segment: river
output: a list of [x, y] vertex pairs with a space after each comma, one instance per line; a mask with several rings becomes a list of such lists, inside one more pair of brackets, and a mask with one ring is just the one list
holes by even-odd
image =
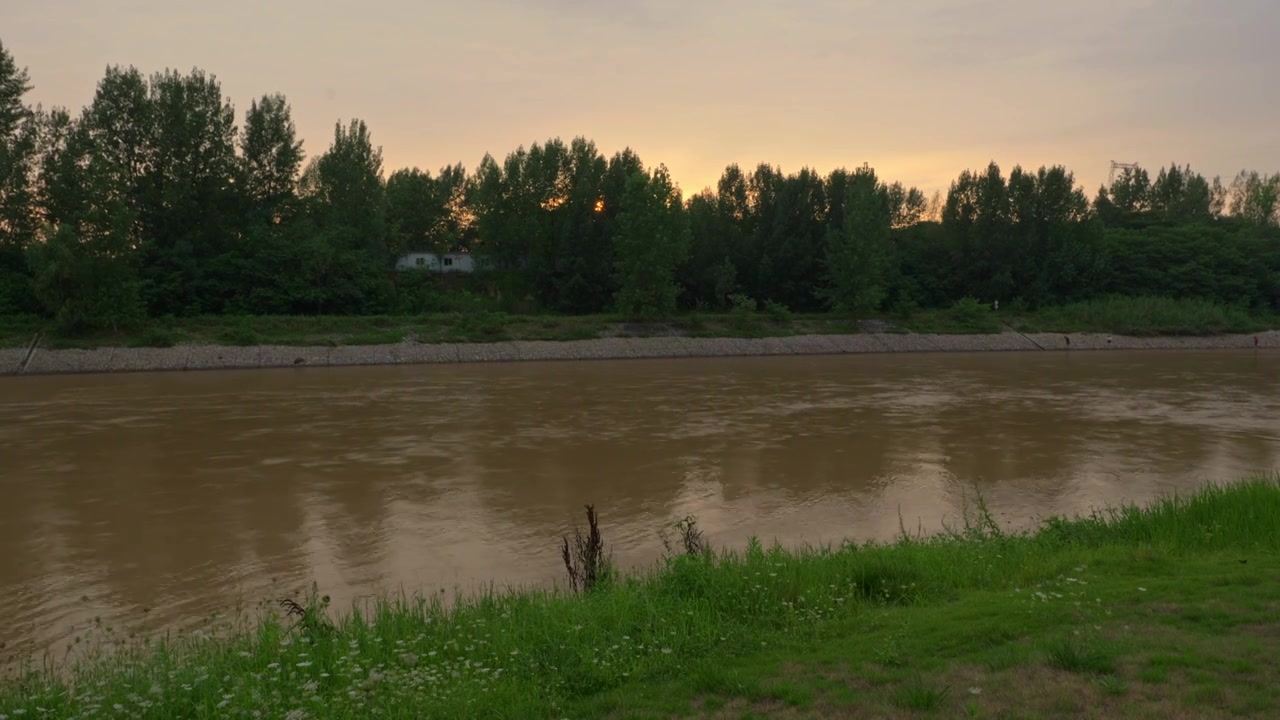
[[967, 494], [979, 488], [1002, 524], [1021, 528], [1050, 513], [1076, 513], [1277, 468], [1280, 457], [1280, 354], [1237, 351], [927, 354], [448, 365], [0, 378], [0, 597], [3, 601], [0, 660], [62, 647], [97, 617], [121, 631], [154, 632], [252, 601], [277, 598], [313, 582], [340, 607], [374, 594], [548, 584], [561, 576], [558, 541], [590, 501], [601, 511], [604, 536], [621, 564], [646, 565], [661, 556], [657, 530], [681, 516], [695, 514], [713, 544], [741, 546], [752, 535], [789, 544], [892, 538], [901, 529], [932, 531], [957, 520]]

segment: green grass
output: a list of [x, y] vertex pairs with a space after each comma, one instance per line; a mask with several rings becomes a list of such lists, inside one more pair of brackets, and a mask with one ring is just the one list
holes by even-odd
[[1094, 641], [1078, 636], [1079, 630], [1073, 630], [1074, 634], [1066, 635], [1050, 643], [1046, 648], [1046, 655], [1051, 666], [1065, 671], [1098, 675], [1112, 675], [1115, 671], [1115, 657], [1111, 652]]
[[[823, 314], [802, 315], [762, 312], [749, 316], [722, 314], [684, 314], [662, 322], [631, 322], [618, 315], [516, 315], [498, 312], [480, 311], [407, 316], [215, 316], [151, 320], [144, 326], [130, 331], [67, 334], [48, 327], [44, 346], [54, 348], [91, 348], [107, 346], [166, 347], [181, 343], [197, 344], [319, 346], [394, 344], [408, 339], [426, 343], [459, 343], [528, 340], [570, 341], [606, 337], [638, 337], [680, 334], [696, 337], [763, 337], [818, 333], [857, 332], [857, 326], [845, 318]], [[0, 346], [25, 346], [43, 323], [36, 317], [0, 326]]]
[[935, 310], [918, 310], [898, 322], [901, 327], [912, 332], [938, 334], [963, 334], [998, 333], [1005, 329], [1001, 318], [989, 305], [983, 304], [972, 298], [967, 298], [956, 303], [951, 308]]
[[1276, 717], [1280, 709], [1280, 520], [1280, 478], [1204, 488], [1200, 493], [1072, 520], [1055, 519], [1029, 534], [1000, 532], [985, 514], [948, 535], [879, 544], [785, 550], [753, 543], [742, 551], [678, 557], [582, 596], [531, 590], [463, 597], [447, 612], [438, 599], [397, 597], [327, 618], [323, 604], [313, 600], [303, 623], [270, 615], [209, 628], [210, 633], [136, 642], [114, 652], [87, 656], [60, 673], [33, 672], [0, 682], [0, 714], [10, 717], [225, 717], [386, 718], [947, 717]]
[[0, 347], [27, 347], [36, 333], [42, 329], [45, 324], [45, 320], [37, 316], [25, 315], [10, 316], [0, 315]]
[[[37, 317], [0, 318], [0, 347], [25, 347], [37, 330], [44, 330], [46, 348], [90, 348], [103, 346], [166, 347], [181, 343], [247, 345], [325, 346], [398, 343], [408, 339], [426, 343], [449, 342], [462, 343], [519, 340], [579, 340], [606, 337], [640, 337], [678, 334], [694, 337], [777, 337], [810, 334], [858, 333], [858, 323], [845, 316], [823, 313], [794, 313], [779, 305], [768, 305], [755, 313], [742, 308], [726, 313], [684, 313], [661, 322], [631, 322], [619, 315], [520, 315], [487, 311], [388, 316], [217, 316], [152, 319], [144, 326], [128, 331], [67, 335]], [[997, 312], [973, 299], [961, 301], [947, 309], [919, 310], [890, 320], [888, 331], [942, 334], [998, 333], [1012, 327], [1024, 332], [1100, 332], [1134, 335], [1211, 335], [1232, 332], [1254, 332], [1280, 326], [1280, 317], [1252, 315], [1241, 309], [1203, 301], [1154, 298], [1111, 298], [1028, 312], [1011, 308]]]
[[1097, 332], [1138, 336], [1207, 335], [1230, 333], [1247, 333], [1277, 327], [1277, 318], [1253, 315], [1244, 309], [1203, 300], [1142, 297], [1111, 297], [1049, 308], [1018, 320], [1016, 326], [1024, 332]]

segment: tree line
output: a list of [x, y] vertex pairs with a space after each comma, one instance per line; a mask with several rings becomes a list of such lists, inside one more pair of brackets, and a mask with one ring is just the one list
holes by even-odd
[[[144, 75], [135, 68], [109, 67], [89, 104], [77, 113], [26, 105], [30, 76], [0, 43], [0, 314], [42, 313], [69, 329], [121, 328], [151, 317], [211, 314], [377, 314], [450, 309], [467, 296], [512, 310], [581, 313], [613, 311], [636, 317], [659, 317], [684, 309], [767, 303], [799, 311], [833, 310], [861, 314], [944, 306], [968, 297], [1043, 306], [1110, 294], [1199, 297], [1256, 309], [1280, 309], [1280, 175], [1243, 172], [1227, 185], [1174, 163], [1157, 172], [1128, 168], [1090, 199], [1065, 167], [1003, 171], [995, 164], [959, 175], [943, 197], [884, 180], [869, 166], [821, 174], [807, 168], [788, 174], [769, 164], [727, 167], [716, 186], [685, 198], [663, 165], [648, 166], [630, 149], [607, 157], [588, 139], [534, 143], [499, 160], [487, 154], [470, 173], [459, 163], [433, 173], [415, 168], [385, 174], [381, 152], [364, 121], [339, 122], [325, 151], [308, 159], [282, 94], [251, 101], [241, 121], [215, 77], [199, 70]], [[426, 272], [393, 272], [395, 258], [410, 250], [471, 253], [484, 271], [447, 285]]]

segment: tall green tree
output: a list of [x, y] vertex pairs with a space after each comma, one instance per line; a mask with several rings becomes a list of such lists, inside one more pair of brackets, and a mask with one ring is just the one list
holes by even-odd
[[367, 125], [361, 120], [352, 120], [347, 127], [337, 123], [332, 145], [316, 162], [312, 192], [313, 208], [322, 226], [346, 249], [363, 252], [372, 260], [384, 266], [388, 261], [385, 187], [382, 174], [383, 168], [382, 149], [373, 145]]
[[1255, 171], [1242, 171], [1235, 179], [1230, 189], [1231, 207], [1233, 215], [1256, 227], [1265, 227], [1280, 223], [1280, 174], [1270, 175], [1263, 175]]
[[149, 241], [148, 230], [143, 224], [150, 192], [149, 184], [155, 177], [154, 149], [155, 145], [155, 114], [146, 79], [136, 68], [108, 67], [97, 87], [93, 99], [80, 118], [78, 126], [86, 135], [93, 157], [100, 159], [104, 167], [109, 167], [113, 185], [102, 190], [129, 212], [134, 219], [128, 231], [131, 247], [140, 248]]
[[417, 168], [402, 169], [392, 173], [387, 182], [387, 219], [391, 234], [390, 251], [397, 256], [410, 251], [430, 251], [438, 254], [467, 250], [470, 243], [469, 219], [463, 202], [467, 177], [461, 164], [442, 168], [437, 176]]
[[952, 251], [952, 261], [956, 269], [956, 283], [951, 293], [955, 297], [973, 296], [983, 299], [1009, 298], [1014, 296], [1012, 225], [1009, 187], [998, 165], [993, 162], [982, 172], [965, 171], [950, 187], [942, 217], [942, 225]]
[[298, 176], [305, 156], [302, 140], [298, 139], [289, 104], [282, 94], [272, 94], [252, 102], [246, 113], [244, 127], [240, 142], [240, 185], [252, 211], [275, 222], [281, 221], [280, 213], [296, 200]]
[[1095, 281], [1101, 226], [1093, 221], [1088, 201], [1082, 190], [1076, 186], [1073, 175], [1060, 165], [1030, 173], [1017, 166], [1011, 173], [1008, 184], [1010, 200], [1010, 242], [1007, 258], [1014, 284], [1012, 294], [1034, 305], [1070, 300], [1087, 294]]
[[120, 329], [136, 323], [144, 316], [141, 288], [135, 267], [133, 233], [138, 217], [128, 194], [122, 191], [131, 182], [130, 168], [123, 166], [113, 148], [102, 145], [103, 136], [94, 132], [87, 117], [74, 122], [66, 112], [57, 110], [48, 117], [40, 173], [40, 197], [47, 223], [46, 241], [33, 244], [28, 251], [37, 296], [61, 327], [72, 330]]
[[[570, 144], [565, 162], [565, 184], [564, 201], [553, 210], [556, 254], [555, 281], [556, 309], [567, 312], [598, 312], [606, 309], [614, 290], [612, 271], [614, 254], [613, 235], [619, 209], [607, 189], [609, 164], [592, 141], [577, 136]], [[610, 207], [611, 198], [616, 206]]]
[[908, 227], [921, 221], [928, 207], [928, 201], [923, 192], [914, 187], [905, 187], [899, 182], [895, 182], [887, 186], [887, 195], [891, 216], [891, 221], [894, 228]]
[[405, 168], [392, 173], [386, 183], [387, 219], [391, 234], [389, 249], [392, 255], [398, 256], [410, 251], [425, 251], [444, 252], [445, 248], [439, 246], [438, 228], [446, 211], [443, 205], [437, 201], [435, 182], [429, 171], [423, 171], [417, 168]]
[[826, 237], [827, 285], [821, 292], [831, 308], [837, 311], [855, 314], [865, 314], [876, 310], [887, 296], [892, 272], [893, 250], [890, 240], [890, 228], [895, 217], [890, 189], [879, 182], [873, 169], [862, 168], [841, 179], [846, 191], [842, 205], [843, 223], [828, 229]]
[[38, 133], [37, 116], [23, 103], [23, 97], [31, 88], [27, 71], [19, 67], [5, 46], [0, 41], [0, 315], [18, 312], [34, 312], [37, 308], [26, 261], [26, 250], [35, 241], [38, 227], [35, 199], [35, 168]]
[[629, 178], [618, 221], [616, 270], [618, 287], [616, 298], [618, 311], [632, 317], [641, 318], [660, 317], [674, 312], [679, 294], [675, 280], [677, 268], [686, 260], [689, 244], [689, 228], [680, 193], [673, 183], [665, 166], [659, 166], [650, 173], [636, 172]]
[[145, 154], [150, 164], [145, 172], [141, 211], [142, 236], [139, 244], [144, 292], [150, 311], [155, 314], [191, 314], [221, 312], [239, 293], [237, 268], [234, 260], [240, 228], [236, 215], [240, 208], [236, 179], [237, 172], [235, 112], [215, 76], [196, 70], [184, 75], [173, 71], [153, 75], [150, 85], [152, 132]]
[[1151, 210], [1164, 220], [1183, 223], [1208, 221], [1212, 216], [1212, 191], [1209, 182], [1201, 175], [1193, 171], [1189, 166], [1181, 167], [1174, 163], [1167, 168], [1162, 168], [1152, 185], [1150, 194]]
[[[605, 162], [593, 142], [577, 137], [569, 145], [556, 138], [509, 153], [501, 165], [490, 156], [484, 157], [469, 188], [467, 203], [474, 214], [483, 256], [508, 279], [506, 294], [538, 300], [543, 307], [574, 312], [601, 310], [612, 294], [612, 237], [625, 176], [619, 182], [619, 168]], [[627, 163], [634, 153], [621, 152], [619, 162]]]
[[1114, 178], [1109, 187], [1100, 188], [1094, 206], [1099, 216], [1108, 227], [1129, 226], [1151, 209], [1151, 180], [1148, 172], [1140, 167], [1123, 169], [1119, 175]]
[[252, 102], [245, 116], [243, 132], [239, 135], [237, 186], [239, 190], [241, 231], [235, 245], [237, 249], [219, 264], [229, 276], [227, 283], [238, 291], [227, 303], [228, 311], [250, 314], [285, 314], [311, 311], [304, 297], [315, 291], [300, 284], [296, 273], [281, 272], [281, 268], [295, 268], [303, 265], [304, 251], [315, 232], [303, 211], [298, 195], [299, 172], [305, 155], [291, 116], [291, 109], [283, 95], [273, 93]]
[[687, 209], [690, 225], [691, 248], [689, 261], [680, 270], [688, 306], [723, 309], [729, 306], [729, 296], [739, 289], [739, 268], [753, 267], [753, 249], [749, 242], [753, 213], [749, 199], [746, 177], [738, 165], [733, 164], [726, 167], [714, 190], [708, 189], [690, 198]]
[[746, 264], [755, 271], [742, 278], [750, 293], [759, 299], [774, 301], [795, 309], [813, 309], [819, 302], [817, 291], [821, 285], [823, 246], [826, 229], [827, 199], [825, 183], [820, 175], [808, 168], [789, 176], [768, 164], [761, 164], [747, 181], [752, 218], [748, 221], [751, 231]]
[[388, 246], [389, 233], [386, 210], [386, 191], [382, 173], [382, 148], [374, 146], [366, 123], [354, 119], [345, 127], [340, 123], [336, 125], [333, 143], [325, 153], [312, 161], [300, 181], [300, 190], [307, 204], [309, 221], [316, 229], [300, 250], [303, 254], [298, 270], [307, 290], [306, 305], [317, 313], [384, 312], [392, 306], [394, 289], [386, 275], [392, 264]]

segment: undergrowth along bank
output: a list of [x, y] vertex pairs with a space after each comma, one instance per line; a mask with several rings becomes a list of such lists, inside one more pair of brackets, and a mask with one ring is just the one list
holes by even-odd
[[1204, 300], [1117, 296], [1033, 310], [1016, 301], [997, 311], [993, 305], [967, 297], [946, 308], [904, 310], [873, 321], [835, 313], [794, 313], [776, 304], [742, 306], [727, 312], [690, 312], [638, 323], [618, 314], [570, 315], [529, 315], [481, 310], [404, 315], [318, 316], [233, 315], [151, 319], [135, 327], [113, 331], [68, 333], [36, 315], [0, 317], [0, 347], [25, 347], [36, 332], [44, 332], [43, 346], [50, 348], [169, 347], [180, 344], [243, 346], [268, 345], [309, 346], [381, 345], [405, 342], [464, 343], [528, 340], [570, 341], [612, 337], [682, 336], [691, 337], [778, 337], [812, 334], [846, 334], [868, 331], [939, 334], [991, 334], [1015, 328], [1023, 332], [1092, 332], [1139, 336], [1181, 335], [1198, 336], [1256, 332], [1280, 327], [1280, 317]]

